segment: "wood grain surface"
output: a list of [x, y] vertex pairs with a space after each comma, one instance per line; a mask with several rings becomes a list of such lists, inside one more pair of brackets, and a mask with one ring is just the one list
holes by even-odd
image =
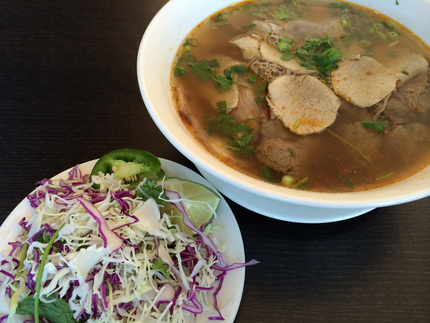
[[[40, 1], [6, 0], [0, 4], [0, 216], [2, 222], [19, 202], [34, 188], [37, 181], [54, 175], [74, 165], [97, 158], [111, 150], [119, 148], [138, 148], [148, 150], [160, 157], [176, 161], [195, 170], [194, 165], [178, 152], [163, 136], [147, 113], [138, 88], [136, 72], [136, 60], [138, 47], [143, 34], [150, 21], [167, 0]], [[246, 283], [236, 322], [430, 322], [430, 197], [407, 204], [382, 208], [350, 220], [331, 224], [309, 225], [284, 222], [260, 216], [228, 200], [242, 231], [247, 259], [255, 258], [262, 263], [246, 270]]]

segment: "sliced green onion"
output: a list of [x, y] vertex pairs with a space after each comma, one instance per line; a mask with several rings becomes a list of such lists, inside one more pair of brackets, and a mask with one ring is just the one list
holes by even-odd
[[282, 178], [281, 183], [282, 185], [293, 188], [295, 185], [296, 181], [294, 177], [289, 175], [284, 175]]
[[388, 45], [390, 47], [392, 47], [396, 45], [401, 41], [397, 40], [393, 42]]
[[392, 176], [394, 173], [391, 172], [391, 173], [386, 174], [379, 177], [375, 178], [376, 181], [379, 181], [384, 180]]
[[363, 39], [364, 40], [360, 40], [359, 45], [364, 48], [367, 48], [371, 46], [372, 44], [373, 43], [369, 40]]
[[388, 37], [394, 40], [395, 40], [399, 38], [399, 34], [398, 33], [394, 31], [390, 31], [388, 34]]
[[[21, 275], [21, 273], [23, 266], [24, 260], [26, 259], [27, 253], [28, 243], [24, 241], [26, 241], [28, 232], [26, 231], [24, 235], [24, 240], [23, 247], [21, 251], [20, 259], [18, 267], [16, 271], [17, 273], [15, 279], [16, 280], [13, 285], [16, 288], [18, 284], [18, 280]], [[13, 290], [12, 293], [14, 293]]]
[[294, 186], [294, 188], [299, 188], [307, 184], [309, 184], [309, 179], [310, 178], [306, 177], [297, 182]]
[[268, 167], [267, 166], [263, 166], [262, 171], [262, 175], [264, 179], [269, 180], [270, 178], [270, 171]]
[[296, 155], [296, 154], [293, 148], [289, 147], [288, 149], [293, 157], [297, 156]]
[[49, 241], [46, 247], [41, 261], [38, 269], [36, 281], [35, 292], [34, 307], [34, 311], [35, 323], [39, 323], [39, 311], [40, 293], [41, 283], [43, 272], [44, 267], [46, 262], [51, 248], [58, 236], [60, 231], [65, 225], [65, 223], [63, 223], [54, 234], [50, 240]]

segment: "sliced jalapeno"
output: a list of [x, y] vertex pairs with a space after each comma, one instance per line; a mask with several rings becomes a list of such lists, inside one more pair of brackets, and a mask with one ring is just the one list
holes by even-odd
[[149, 152], [137, 149], [119, 149], [110, 152], [102, 156], [95, 164], [91, 172], [91, 176], [97, 175], [101, 172], [104, 174], [113, 174], [114, 178], [121, 179], [124, 183], [129, 184], [129, 187], [134, 188], [145, 178], [150, 179], [157, 179], [161, 171], [161, 163], [159, 159]]

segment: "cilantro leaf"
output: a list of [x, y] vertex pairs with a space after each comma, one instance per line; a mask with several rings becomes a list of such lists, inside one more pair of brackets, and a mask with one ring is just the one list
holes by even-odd
[[227, 112], [227, 106], [225, 101], [221, 101], [217, 103], [218, 115], [206, 117], [205, 123], [205, 127], [209, 136], [215, 133], [228, 138], [226, 140], [227, 148], [233, 151], [237, 155], [251, 156], [253, 153], [253, 149], [249, 144], [252, 139], [252, 128], [248, 127], [247, 122], [254, 119], [249, 119], [239, 123], [236, 121], [235, 117]]
[[284, 61], [288, 61], [292, 59], [293, 57], [292, 52], [291, 54], [292, 48], [292, 39], [288, 38], [282, 37], [277, 45], [278, 48], [283, 54], [281, 58]]
[[152, 263], [151, 267], [153, 270], [157, 270], [158, 271], [171, 283], [170, 275], [170, 271], [168, 269], [166, 265], [163, 261], [161, 257], [159, 257]]
[[156, 182], [153, 180], [149, 180], [145, 182], [144, 182], [139, 185], [137, 190], [136, 192], [137, 196], [141, 198], [146, 201], [147, 200], [151, 198], [154, 198], [158, 205], [159, 204], [165, 204], [166, 202], [165, 194], [161, 185], [156, 185]]
[[280, 6], [280, 7], [273, 11], [275, 12], [269, 14], [276, 20], [297, 19], [299, 17], [297, 13], [295, 11], [291, 10], [284, 6]]
[[296, 55], [301, 62], [302, 66], [310, 69], [314, 69], [318, 70], [321, 74], [328, 74], [330, 70], [339, 67], [335, 62], [341, 59], [340, 50], [333, 46], [328, 36], [324, 39], [312, 38], [307, 39], [304, 45], [296, 50]]
[[373, 130], [377, 132], [384, 132], [387, 128], [388, 127], [386, 123], [380, 121], [362, 120], [361, 122], [364, 128], [368, 130]]
[[202, 59], [201, 61], [191, 64], [192, 71], [199, 77], [200, 82], [204, 82], [214, 78], [216, 77], [216, 73], [214, 69], [215, 65], [213, 61], [211, 62], [206, 59]]
[[232, 66], [229, 68], [232, 73], [240, 75], [246, 75], [250, 72], [247, 66], [243, 64], [238, 64], [240, 65], [236, 65]]
[[217, 75], [215, 68], [219, 68], [219, 64], [216, 59], [209, 61], [206, 59], [201, 59], [203, 60], [190, 64], [190, 65], [194, 74], [198, 76], [200, 82], [204, 82], [212, 79], [217, 87], [222, 91], [230, 89], [233, 84], [236, 84], [245, 87], [247, 86], [237, 83], [233, 78], [233, 74], [244, 75], [248, 74], [249, 72], [248, 68], [244, 65], [236, 65], [224, 70], [224, 75]]
[[[58, 298], [51, 296], [43, 297], [51, 301], [47, 303], [43, 302], [39, 302], [39, 315], [44, 318], [51, 322], [64, 323], [73, 323], [77, 322], [73, 316], [73, 312], [67, 303], [63, 301]], [[17, 308], [16, 313], [20, 315], [34, 315], [34, 308], [35, 298], [34, 294], [26, 297], [19, 303]]]
[[223, 13], [219, 13], [212, 18], [211, 28], [214, 29], [218, 28], [222, 28], [228, 25], [229, 23], [227, 17], [226, 19]]

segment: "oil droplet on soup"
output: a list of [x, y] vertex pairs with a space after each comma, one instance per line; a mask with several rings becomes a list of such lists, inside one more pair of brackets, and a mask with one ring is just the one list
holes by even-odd
[[184, 40], [173, 65], [171, 83], [176, 108], [182, 120], [196, 140], [217, 158], [240, 171], [254, 177], [280, 185], [320, 192], [338, 192], [366, 190], [397, 182], [421, 170], [430, 164], [430, 95], [429, 48], [406, 29], [387, 17], [356, 5], [340, 2], [290, 0], [245, 2], [217, 12], [197, 26]]

